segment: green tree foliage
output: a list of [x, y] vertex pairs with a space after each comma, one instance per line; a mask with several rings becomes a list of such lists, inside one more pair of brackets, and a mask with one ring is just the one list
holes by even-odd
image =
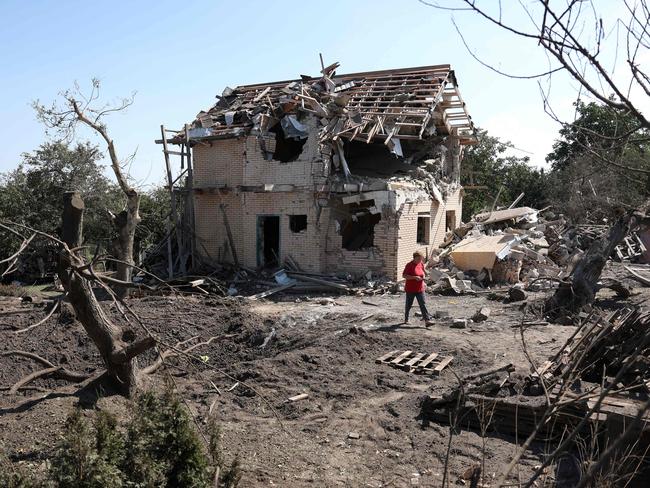
[[63, 192], [74, 189], [80, 191], [86, 203], [86, 212], [84, 216], [84, 235], [91, 243], [109, 239], [110, 229], [106, 209], [119, 207], [120, 194], [115, 186], [103, 173], [103, 168], [99, 163], [102, 154], [97, 147], [88, 143], [78, 144], [73, 147], [60, 142], [42, 144], [35, 152], [23, 154], [22, 161], [16, 169], [2, 175], [0, 182], [0, 217], [19, 222], [49, 233], [55, 233], [60, 223]]
[[622, 155], [627, 142], [643, 137], [643, 131], [639, 130], [637, 120], [627, 113], [596, 102], [586, 103], [579, 101], [574, 104], [576, 111], [576, 118], [573, 123], [564, 125], [559, 132], [559, 139], [554, 143], [552, 152], [546, 158], [554, 171], [560, 171], [567, 168], [578, 158], [585, 155], [591, 155], [594, 159], [599, 156], [614, 158]]
[[478, 144], [470, 146], [466, 149], [462, 164], [461, 183], [467, 187], [463, 201], [463, 221], [468, 221], [474, 214], [490, 209], [497, 196], [496, 205], [509, 205], [521, 192], [525, 194], [519, 205], [526, 205], [539, 208], [546, 204], [547, 178], [543, 170], [539, 170], [531, 166], [527, 157], [516, 157], [508, 151], [513, 148], [511, 143], [502, 141], [498, 138], [488, 134], [486, 130], [478, 130]]
[[576, 102], [576, 120], [571, 124], [563, 126], [547, 160], [551, 165], [549, 184], [549, 200], [561, 211], [575, 221], [600, 221], [611, 218], [620, 206], [638, 206], [650, 196], [650, 132], [639, 128], [638, 121], [627, 112], [594, 102], [588, 103]]
[[[63, 192], [74, 189], [80, 191], [84, 199], [86, 208], [84, 215], [84, 240], [91, 248], [99, 244], [104, 251], [111, 252], [111, 242], [116, 234], [110, 220], [109, 211], [117, 212], [124, 207], [124, 196], [116, 185], [105, 175], [103, 166], [99, 162], [103, 156], [97, 147], [88, 143], [80, 143], [74, 146], [59, 142], [43, 144], [34, 152], [22, 154], [22, 160], [17, 168], [0, 176], [0, 218], [20, 223], [53, 235], [58, 235], [61, 218]], [[164, 239], [166, 232], [166, 220], [170, 207], [169, 196], [164, 187], [160, 186], [142, 194], [140, 211], [142, 220], [136, 231], [136, 249], [145, 252]], [[14, 252], [20, 243], [20, 239], [8, 232], [0, 232], [0, 258], [8, 256]], [[28, 252], [40, 256], [51, 265], [55, 255], [50, 242], [36, 240]], [[32, 260], [28, 260], [30, 269], [36, 267]]]
[[194, 428], [190, 415], [178, 397], [169, 390], [162, 394], [144, 393], [135, 400], [127, 424], [121, 428], [113, 415], [105, 412], [98, 412], [92, 425], [79, 410], [73, 411], [66, 422], [64, 434], [51, 460], [51, 466], [44, 479], [38, 479], [13, 465], [7, 459], [0, 459], [0, 483], [11, 488], [208, 488], [212, 486], [217, 466], [220, 472], [219, 486], [226, 488], [237, 488], [241, 478], [238, 456], [229, 467], [224, 463], [224, 456], [221, 450], [219, 429], [210, 423], [210, 437], [207, 453]]
[[136, 229], [136, 243], [139, 251], [145, 253], [150, 250], [155, 246], [161, 244], [167, 233], [167, 222], [168, 216], [171, 210], [171, 205], [168, 191], [162, 185], [156, 187], [149, 191], [141, 193], [140, 212], [142, 220]]

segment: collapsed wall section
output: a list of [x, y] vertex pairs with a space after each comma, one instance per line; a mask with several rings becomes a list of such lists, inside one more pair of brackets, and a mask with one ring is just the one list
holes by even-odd
[[396, 267], [396, 237], [397, 215], [393, 212], [383, 211], [376, 207], [373, 202], [343, 203], [343, 198], [332, 198], [323, 213], [328, 222], [324, 242], [324, 263], [327, 269], [332, 272], [347, 272], [358, 275], [370, 271], [374, 274], [385, 274], [394, 280]]

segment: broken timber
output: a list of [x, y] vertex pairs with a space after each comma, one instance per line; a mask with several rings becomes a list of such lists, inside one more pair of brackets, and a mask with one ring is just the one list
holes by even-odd
[[247, 297], [251, 300], [255, 300], [267, 297], [274, 294], [288, 289], [296, 285], [296, 283], [294, 282], [288, 284], [276, 287], [254, 295]]
[[349, 291], [351, 289], [346, 285], [310, 276], [303, 274], [299, 274], [289, 271], [288, 270], [287, 274], [297, 279], [302, 281], [306, 281], [329, 287], [334, 288], [345, 291]]

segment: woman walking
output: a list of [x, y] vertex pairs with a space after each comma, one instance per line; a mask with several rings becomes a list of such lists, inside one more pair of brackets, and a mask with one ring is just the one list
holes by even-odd
[[417, 299], [422, 315], [426, 325], [430, 325], [431, 319], [425, 304], [425, 280], [424, 256], [419, 251], [413, 252], [413, 260], [408, 263], [405, 267], [402, 276], [405, 280], [406, 303], [405, 308], [405, 324], [409, 323], [409, 314], [414, 300]]

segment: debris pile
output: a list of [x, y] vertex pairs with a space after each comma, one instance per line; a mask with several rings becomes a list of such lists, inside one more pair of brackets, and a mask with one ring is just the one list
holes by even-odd
[[372, 273], [368, 272], [361, 278], [356, 280], [350, 275], [345, 276], [329, 275], [301, 271], [289, 266], [276, 271], [264, 270], [259, 271], [242, 267], [235, 271], [224, 283], [228, 295], [233, 296], [247, 297], [254, 300], [266, 298], [279, 293], [296, 294], [332, 294], [345, 294], [361, 296], [369, 296], [383, 294], [396, 291], [396, 283], [384, 277], [373, 278]]
[[582, 314], [582, 321], [572, 336], [554, 357], [544, 363], [531, 377], [532, 383], [539, 383], [543, 379], [547, 385], [570, 380], [572, 375], [579, 375], [579, 380], [602, 384], [619, 384], [627, 388], [643, 388], [649, 394], [650, 376], [650, 315], [636, 308], [624, 307], [608, 314], [596, 309], [589, 314]]
[[[463, 377], [460, 385], [440, 395], [424, 397], [422, 404], [422, 417], [445, 423], [456, 417], [460, 425], [472, 429], [490, 428], [500, 432], [527, 436], [534, 432], [541, 438], [575, 428], [581, 418], [589, 419], [581, 429], [588, 435], [594, 427], [605, 425], [616, 430], [629, 424], [650, 398], [650, 313], [637, 308], [624, 307], [608, 314], [598, 310], [583, 315], [583, 320], [574, 333], [554, 356], [528, 375], [514, 374], [515, 370], [512, 364]], [[638, 427], [640, 433], [650, 428], [650, 415], [646, 412]]]
[[[435, 250], [430, 260], [430, 281], [434, 283], [433, 290], [443, 292], [450, 291], [457, 294], [472, 293], [493, 284], [522, 285], [526, 289], [536, 291], [547, 288], [570, 275], [574, 267], [593, 242], [609, 230], [606, 225], [569, 225], [561, 215], [557, 216], [550, 212], [539, 211], [528, 207], [518, 207], [474, 215], [471, 222], [463, 224], [448, 234], [440, 250]], [[638, 233], [631, 233], [615, 250], [611, 258], [621, 261], [636, 260], [643, 262], [646, 249]]]

